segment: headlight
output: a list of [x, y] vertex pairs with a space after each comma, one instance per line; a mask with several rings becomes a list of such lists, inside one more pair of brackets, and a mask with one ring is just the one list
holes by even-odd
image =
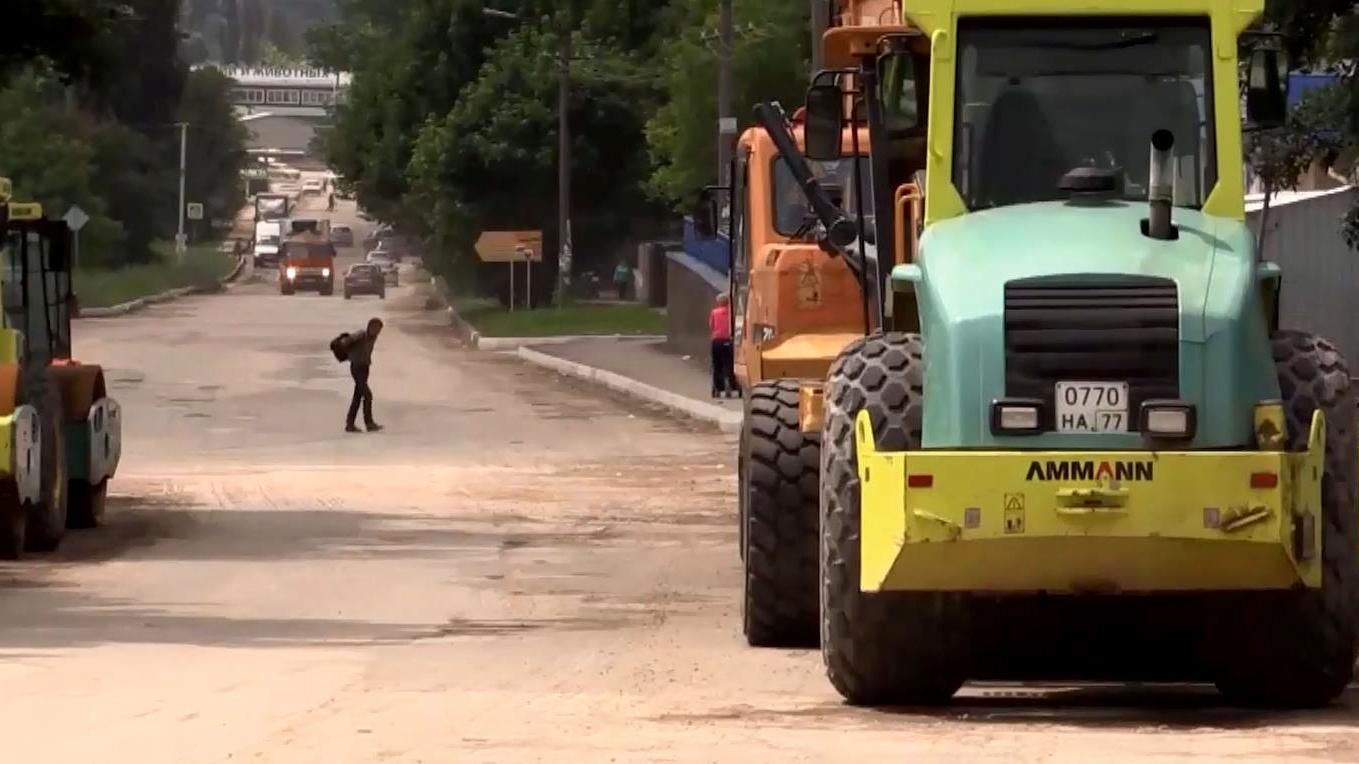
[[992, 402], [990, 422], [992, 434], [999, 436], [1008, 435], [1034, 435], [1042, 431], [1043, 421], [1043, 401], [1031, 399], [1015, 399], [1007, 398]]
[[323, 268], [322, 271], [322, 277], [328, 277], [332, 274], [329, 268]]
[[1187, 402], [1178, 400], [1158, 400], [1146, 400], [1142, 405], [1140, 428], [1144, 435], [1155, 438], [1188, 439], [1195, 435], [1195, 407]]
[[289, 266], [285, 270], [285, 274], [287, 279], [292, 280], [296, 278], [297, 272], [297, 268]]

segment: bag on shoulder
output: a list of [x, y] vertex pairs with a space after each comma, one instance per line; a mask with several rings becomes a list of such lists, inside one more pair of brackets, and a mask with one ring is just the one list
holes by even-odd
[[348, 360], [349, 340], [349, 333], [342, 333], [333, 339], [330, 343], [329, 347], [338, 362], [344, 362]]

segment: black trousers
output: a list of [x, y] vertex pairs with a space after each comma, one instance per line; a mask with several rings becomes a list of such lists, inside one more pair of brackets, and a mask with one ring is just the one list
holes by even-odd
[[371, 426], [374, 422], [372, 410], [373, 402], [373, 395], [368, 383], [370, 367], [351, 365], [351, 375], [354, 381], [354, 389], [346, 420], [348, 425], [354, 425], [361, 405], [362, 407], [365, 424]]
[[711, 346], [712, 391], [717, 394], [724, 391], [735, 392], [739, 390], [739, 386], [734, 374], [734, 356], [733, 345], [730, 340], [713, 340]]

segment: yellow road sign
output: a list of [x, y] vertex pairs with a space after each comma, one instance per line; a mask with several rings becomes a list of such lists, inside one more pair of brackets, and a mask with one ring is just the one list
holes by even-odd
[[526, 260], [540, 261], [542, 256], [542, 231], [486, 231], [481, 234], [475, 244], [475, 249], [482, 262], [522, 262]]

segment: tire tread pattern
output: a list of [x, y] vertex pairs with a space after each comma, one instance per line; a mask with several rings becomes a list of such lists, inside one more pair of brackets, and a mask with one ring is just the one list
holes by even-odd
[[933, 705], [949, 701], [966, 678], [968, 658], [967, 607], [961, 595], [929, 593], [866, 593], [860, 591], [860, 494], [854, 428], [857, 412], [867, 410], [879, 448], [908, 451], [920, 447], [924, 399], [924, 345], [919, 335], [890, 332], [870, 335], [849, 345], [833, 364], [828, 381], [822, 451], [822, 525], [821, 638], [823, 657], [832, 686], [850, 703], [858, 705], [902, 704]]
[[745, 586], [743, 620], [746, 637], [751, 646], [778, 647], [815, 647], [818, 639], [819, 609], [818, 586], [820, 438], [799, 430], [799, 382], [785, 379], [758, 383], [749, 392], [745, 435], [747, 442], [743, 541]]
[[1359, 498], [1356, 489], [1356, 399], [1345, 361], [1331, 342], [1302, 332], [1282, 331], [1273, 336], [1272, 349], [1286, 416], [1288, 450], [1305, 450], [1313, 412], [1320, 407], [1327, 417], [1321, 512], [1323, 581], [1321, 589], [1243, 594], [1226, 597], [1219, 622], [1224, 630], [1216, 642], [1228, 646], [1217, 670], [1219, 688], [1230, 698], [1248, 705], [1297, 708], [1326, 705], [1342, 693], [1353, 675], [1359, 632]]

